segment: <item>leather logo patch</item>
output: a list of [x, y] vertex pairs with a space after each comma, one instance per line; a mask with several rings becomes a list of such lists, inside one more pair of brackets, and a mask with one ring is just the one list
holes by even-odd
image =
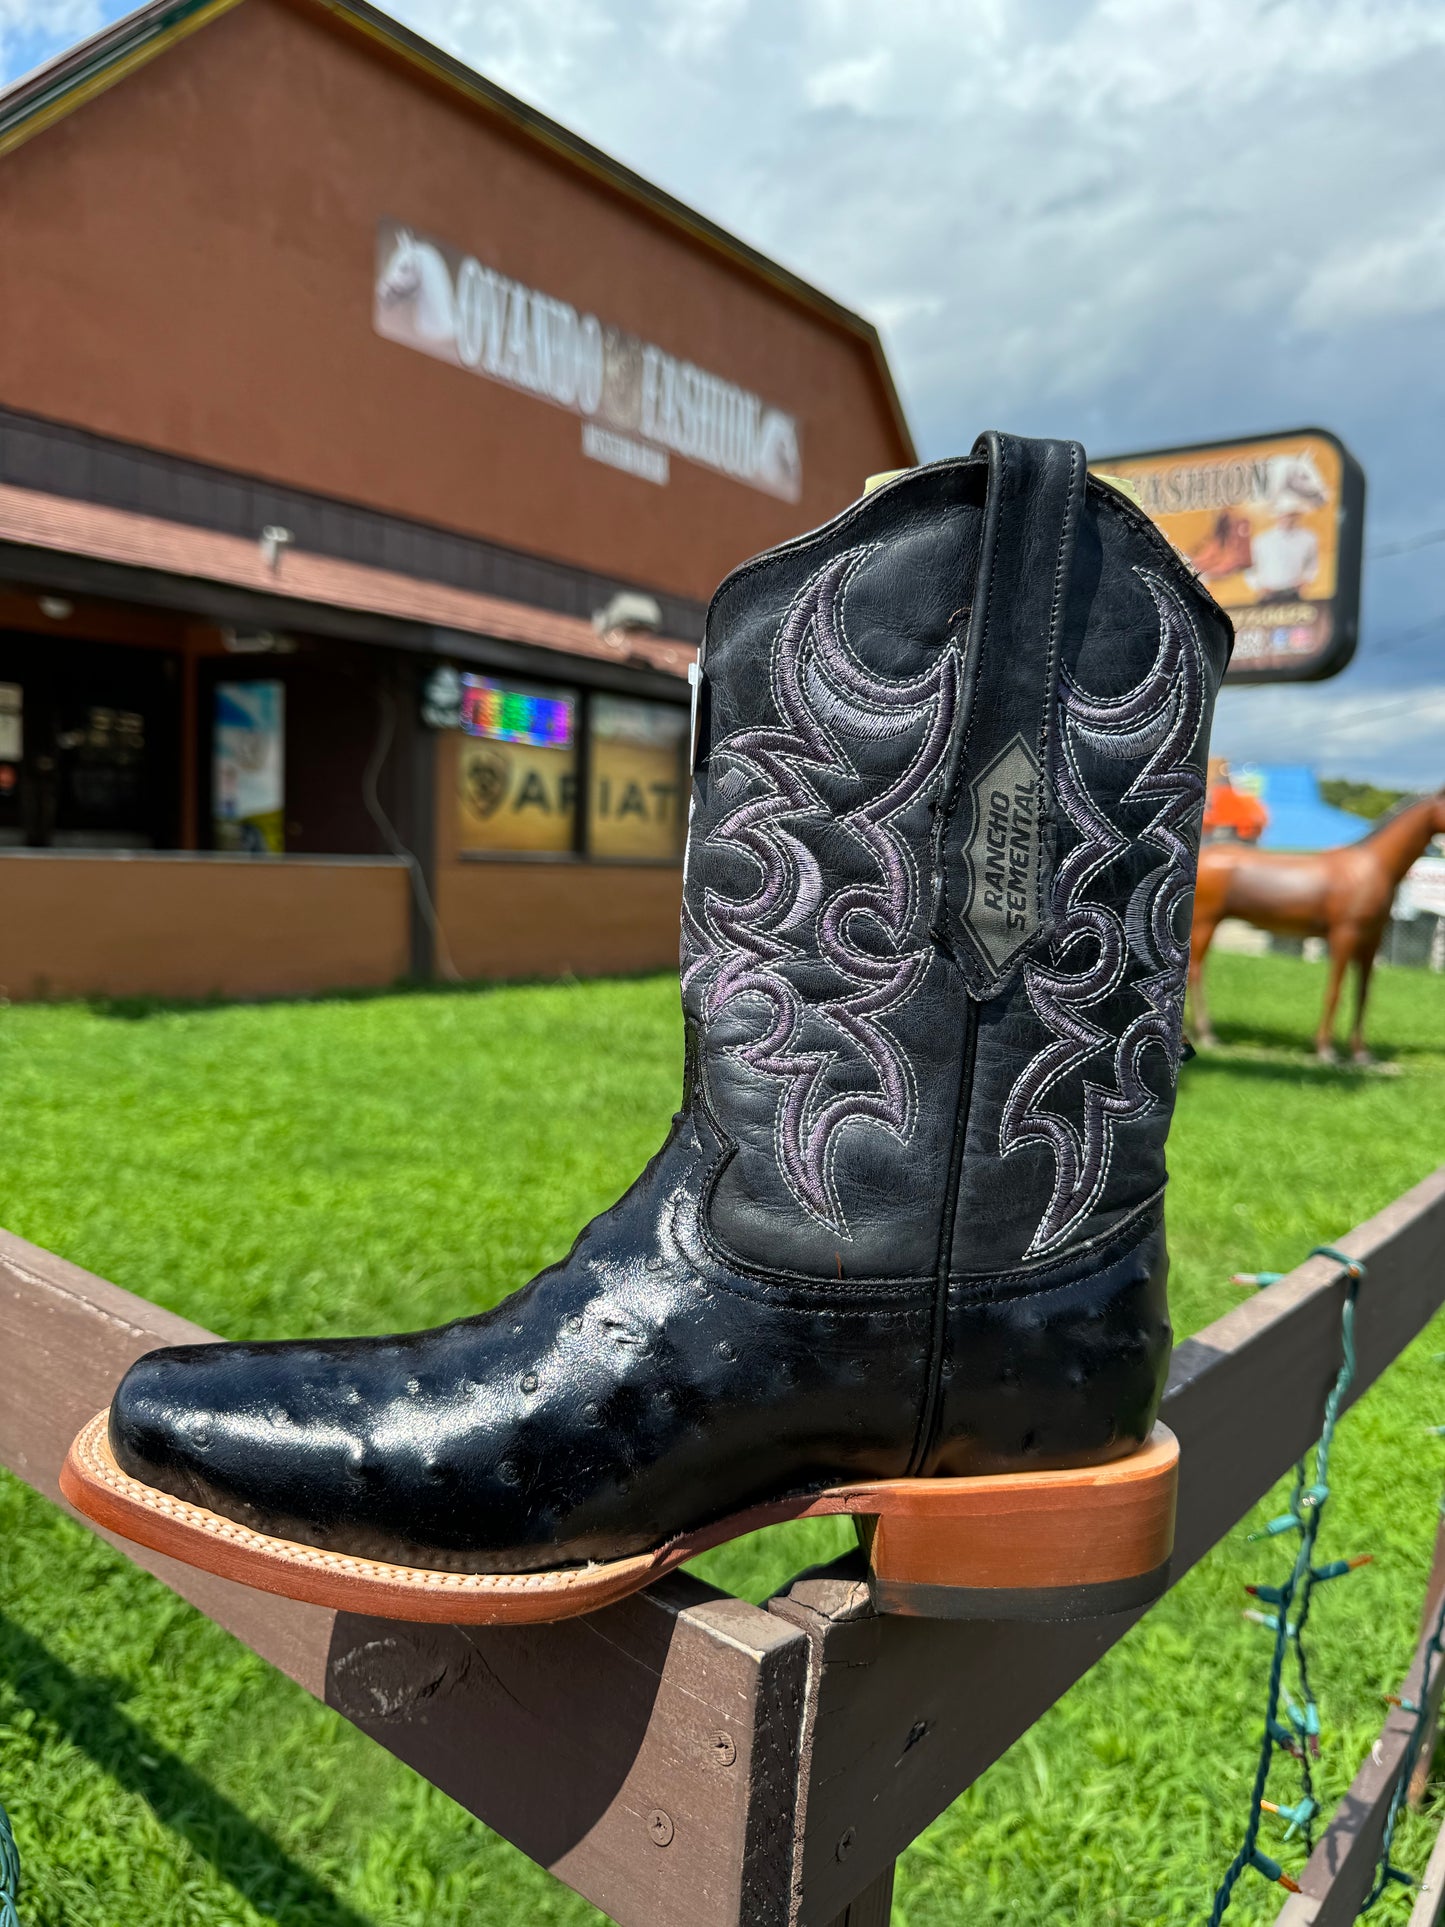
[[1039, 927], [1038, 885], [1040, 862], [1042, 800], [1039, 758], [1018, 734], [972, 785], [973, 826], [964, 854], [970, 880], [969, 900], [961, 920], [995, 971], [1001, 969]]

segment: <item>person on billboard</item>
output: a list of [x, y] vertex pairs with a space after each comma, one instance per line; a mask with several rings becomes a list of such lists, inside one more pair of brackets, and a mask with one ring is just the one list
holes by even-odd
[[1244, 572], [1244, 580], [1260, 601], [1302, 594], [1319, 569], [1319, 540], [1314, 531], [1304, 524], [1303, 516], [1309, 504], [1291, 490], [1282, 494], [1276, 504], [1278, 520], [1265, 525], [1253, 538], [1251, 564]]

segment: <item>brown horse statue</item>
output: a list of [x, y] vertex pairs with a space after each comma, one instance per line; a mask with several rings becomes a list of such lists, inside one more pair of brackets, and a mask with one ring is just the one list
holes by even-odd
[[1214, 1043], [1202, 982], [1202, 966], [1220, 920], [1231, 915], [1277, 935], [1327, 938], [1331, 970], [1315, 1045], [1321, 1061], [1336, 1062], [1332, 1039], [1345, 970], [1354, 963], [1357, 989], [1350, 1053], [1357, 1066], [1372, 1063], [1363, 1038], [1364, 1013], [1374, 959], [1388, 922], [1396, 887], [1436, 834], [1445, 831], [1444, 791], [1398, 808], [1357, 843], [1312, 853], [1269, 852], [1236, 843], [1210, 843], [1201, 850], [1191, 940], [1189, 988], [1196, 1042], [1206, 1047]]

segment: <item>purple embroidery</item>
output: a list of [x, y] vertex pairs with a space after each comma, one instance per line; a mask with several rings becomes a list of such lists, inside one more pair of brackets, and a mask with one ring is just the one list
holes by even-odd
[[[920, 892], [916, 860], [895, 822], [923, 795], [939, 771], [955, 712], [958, 672], [956, 647], [944, 648], [924, 675], [897, 681], [874, 676], [855, 656], [843, 631], [842, 604], [849, 584], [871, 549], [860, 547], [826, 564], [800, 590], [775, 637], [769, 669], [777, 726], [740, 730], [712, 749], [712, 787], [732, 801], [705, 841], [745, 855], [759, 874], [756, 889], [739, 899], [705, 887], [699, 920], [684, 910], [683, 994], [699, 994], [698, 1015], [704, 1024], [743, 999], [764, 1009], [763, 1034], [732, 1048], [739, 1060], [780, 1086], [773, 1136], [778, 1169], [798, 1204], [841, 1237], [849, 1234], [831, 1172], [843, 1125], [867, 1120], [905, 1141], [913, 1128], [917, 1099], [910, 1066], [883, 1020], [911, 997], [931, 960], [931, 945], [912, 940]], [[826, 823], [848, 833], [868, 861], [869, 879], [828, 890], [817, 852], [817, 829]], [[886, 778], [861, 775], [844, 746], [846, 736], [867, 744], [897, 741], [900, 750]], [[818, 778], [842, 779], [864, 799], [840, 814], [815, 786]], [[828, 1094], [829, 1072], [838, 1063], [867, 1073], [872, 1086]], [[818, 962], [828, 965], [839, 989], [819, 990]], [[802, 1040], [805, 1023], [813, 1039], [824, 1025], [833, 1037], [807, 1048]], [[802, 989], [788, 972], [799, 961]]]
[[[1160, 1048], [1171, 1087], [1178, 1069], [1188, 957], [1187, 917], [1204, 795], [1204, 779], [1192, 761], [1204, 709], [1205, 669], [1197, 635], [1184, 604], [1162, 579], [1143, 569], [1137, 571], [1159, 611], [1160, 643], [1153, 666], [1134, 688], [1115, 698], [1096, 698], [1062, 677], [1062, 730], [1053, 776], [1060, 808], [1079, 837], [1056, 870], [1053, 893], [1055, 928], [1045, 960], [1025, 966], [1025, 993], [1052, 1040], [1023, 1070], [1011, 1090], [1000, 1122], [1000, 1152], [1005, 1157], [1024, 1143], [1046, 1143], [1054, 1155], [1053, 1195], [1025, 1255], [1046, 1253], [1074, 1233], [1103, 1189], [1110, 1168], [1116, 1124], [1141, 1117], [1159, 1102], [1142, 1077], [1142, 1059], [1151, 1045]], [[1121, 800], [1157, 805], [1139, 838], [1164, 851], [1164, 861], [1137, 884], [1122, 918], [1108, 903], [1084, 900], [1088, 885], [1131, 844], [1095, 803], [1079, 773], [1076, 744], [1081, 741], [1112, 761], [1145, 759]], [[1102, 1051], [1111, 1051], [1112, 1087], [1082, 1076], [1081, 1116], [1072, 1120], [1044, 1107], [1050, 1091]], [[1122, 988], [1144, 1002], [1117, 1038], [1092, 1020], [1088, 1012]]]

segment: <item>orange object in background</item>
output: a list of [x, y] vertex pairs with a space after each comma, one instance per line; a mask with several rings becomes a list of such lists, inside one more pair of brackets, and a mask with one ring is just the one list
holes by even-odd
[[1228, 764], [1222, 757], [1209, 760], [1208, 785], [1203, 822], [1203, 833], [1206, 840], [1228, 840], [1251, 844], [1257, 843], [1269, 821], [1269, 810], [1258, 797], [1233, 786]]

